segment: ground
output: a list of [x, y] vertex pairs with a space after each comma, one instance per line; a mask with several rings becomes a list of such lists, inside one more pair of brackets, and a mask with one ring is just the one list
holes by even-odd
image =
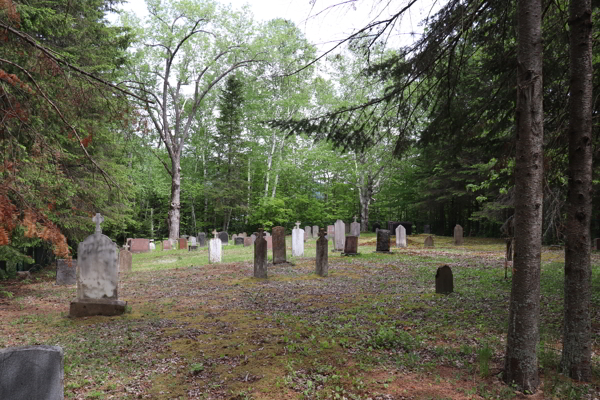
[[[3, 323], [0, 328], [0, 343], [3, 347], [39, 344], [60, 345], [65, 351], [65, 397], [72, 399], [433, 399], [600, 399], [600, 254], [593, 254], [594, 275], [593, 316], [594, 381], [589, 384], [574, 383], [556, 372], [561, 346], [564, 253], [559, 249], [543, 250], [541, 337], [539, 359], [543, 385], [535, 395], [525, 396], [501, 381], [511, 279], [504, 280], [503, 240], [466, 238], [464, 246], [454, 247], [450, 238], [435, 237], [435, 249], [423, 249], [424, 236], [410, 235], [408, 249], [392, 249], [394, 254], [375, 254], [375, 235], [361, 235], [358, 257], [341, 257], [339, 253], [329, 252], [329, 277], [315, 276], [315, 241], [308, 240], [304, 257], [291, 257], [291, 242], [288, 238], [288, 264], [269, 267], [266, 281], [252, 278], [252, 248], [228, 245], [221, 264], [208, 264], [206, 248], [198, 252], [172, 250], [133, 255], [133, 271], [120, 277], [119, 298], [128, 302], [128, 313], [118, 317], [68, 318], [69, 302], [75, 298], [75, 287], [55, 286], [51, 269], [33, 275], [31, 279], [0, 282], [0, 307]], [[454, 274], [454, 294], [435, 295], [434, 278], [437, 267], [449, 264]]]

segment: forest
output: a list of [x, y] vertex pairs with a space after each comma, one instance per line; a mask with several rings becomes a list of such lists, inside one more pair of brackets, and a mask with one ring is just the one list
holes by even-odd
[[[211, 231], [250, 232], [282, 225], [290, 233], [296, 222], [324, 227], [340, 219], [349, 223], [355, 216], [365, 234], [390, 221], [410, 221], [417, 236], [429, 226], [433, 235], [450, 236], [459, 223], [466, 238], [515, 238], [511, 316], [536, 296], [539, 313], [539, 268], [541, 245], [565, 247], [565, 307], [577, 313], [590, 304], [591, 238], [600, 237], [598, 182], [598, 74], [592, 74], [598, 60], [598, 8], [589, 0], [448, 0], [422, 23], [425, 31], [410, 45], [397, 46], [390, 40], [402, 17], [418, 0], [388, 2], [391, 17], [374, 21], [324, 52], [306, 38], [301, 28], [287, 20], [256, 21], [248, 7], [237, 9], [214, 0], [146, 0], [146, 16], [120, 10], [123, 0], [0, 0], [0, 274], [4, 279], [8, 266], [22, 271], [55, 258], [77, 257], [77, 244], [93, 231], [92, 215], [103, 213], [102, 232], [121, 246], [127, 238], [170, 239]], [[588, 325], [584, 356], [577, 358], [577, 343], [566, 354], [570, 377], [590, 381], [589, 315], [587, 321], [565, 321], [565, 341], [578, 335], [580, 323]], [[538, 339], [537, 324], [534, 330], [509, 335], [507, 360], [519, 353], [519, 334]], [[507, 363], [507, 369], [519, 383], [530, 372]], [[519, 386], [524, 392], [537, 390], [537, 376]]]

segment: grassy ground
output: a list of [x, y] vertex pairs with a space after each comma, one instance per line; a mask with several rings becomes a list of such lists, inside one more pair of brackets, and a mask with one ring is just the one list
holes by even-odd
[[[225, 246], [222, 264], [208, 264], [207, 248], [194, 252], [172, 250], [133, 255], [133, 272], [121, 276], [119, 298], [128, 301], [128, 313], [118, 317], [68, 318], [69, 301], [75, 298], [75, 287], [55, 287], [51, 271], [34, 274], [30, 280], [0, 282], [0, 347], [41, 344], [60, 345], [65, 351], [65, 398], [74, 399], [404, 399], [509, 399], [525, 397], [500, 381], [505, 343], [510, 282], [504, 279], [503, 241], [490, 239], [465, 238], [465, 246], [453, 247], [451, 238], [435, 237], [435, 249], [423, 249], [424, 236], [410, 236], [408, 249], [394, 249], [393, 255], [375, 254], [375, 235], [361, 235], [358, 257], [340, 257], [339, 253], [329, 252], [330, 274], [324, 279], [314, 274], [315, 241], [307, 241], [304, 258], [292, 258], [289, 237], [287, 254], [291, 264], [269, 267], [267, 281], [252, 278], [252, 247]], [[576, 384], [556, 372], [561, 348], [564, 252], [546, 248], [542, 256], [541, 340], [538, 352], [543, 384], [540, 391], [529, 399], [600, 399], [600, 253], [593, 254], [593, 317], [594, 383]], [[455, 293], [444, 296], [434, 294], [435, 269], [446, 263], [453, 269]]]

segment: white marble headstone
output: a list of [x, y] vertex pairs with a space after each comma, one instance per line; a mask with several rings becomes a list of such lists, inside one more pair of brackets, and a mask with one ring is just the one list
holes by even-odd
[[343, 221], [341, 220], [337, 220], [334, 225], [334, 249], [337, 251], [343, 251], [344, 249], [345, 235], [345, 225]]
[[211, 239], [209, 242], [208, 252], [209, 256], [209, 263], [219, 263], [221, 262], [222, 254], [222, 243], [221, 239], [217, 237], [218, 238]]
[[298, 221], [295, 228], [292, 231], [292, 255], [296, 257], [302, 257], [304, 254], [304, 237], [305, 231], [299, 227], [300, 223]]
[[407, 248], [406, 230], [403, 225], [398, 225], [395, 232], [396, 238], [396, 247], [399, 248]]

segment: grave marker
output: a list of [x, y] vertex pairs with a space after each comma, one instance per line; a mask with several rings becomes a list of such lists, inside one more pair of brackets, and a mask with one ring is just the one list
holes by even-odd
[[119, 251], [119, 272], [131, 272], [132, 270], [132, 253], [127, 250], [123, 249]]
[[398, 225], [396, 229], [396, 247], [399, 248], [407, 248], [406, 230], [403, 225]]
[[165, 240], [162, 242], [162, 246], [163, 250], [172, 250], [171, 240]]
[[243, 244], [245, 248], [246, 247], [251, 246], [253, 244], [254, 240], [252, 237], [245, 237], [243, 238], [244, 242]]
[[208, 254], [209, 256], [209, 263], [219, 263], [221, 262], [222, 254], [222, 241], [221, 239], [217, 237], [209, 240]]
[[267, 279], [267, 242], [264, 237], [263, 233], [264, 233], [262, 228], [259, 230], [257, 238], [254, 243], [254, 278]]
[[390, 230], [380, 229], [377, 232], [376, 252], [379, 253], [386, 253], [391, 254], [390, 249]]
[[272, 239], [273, 257], [273, 264], [278, 264], [287, 262], [286, 259], [285, 229], [285, 228], [281, 226], [277, 226], [272, 229], [273, 233]]
[[267, 241], [267, 248], [268, 250], [272, 250], [273, 248], [273, 237], [271, 236], [267, 236], [263, 238]]
[[457, 245], [462, 245], [464, 244], [463, 233], [463, 227], [457, 224], [454, 229], [454, 244]]
[[187, 250], [187, 239], [182, 237], [179, 240], [179, 250]]
[[325, 278], [328, 274], [328, 240], [326, 237], [325, 230], [320, 228], [319, 237], [316, 242], [316, 274]]
[[447, 265], [438, 268], [436, 273], [435, 280], [436, 293], [441, 294], [448, 294], [453, 292], [453, 274], [451, 268]]
[[292, 231], [292, 256], [297, 257], [302, 257], [304, 254], [304, 249], [305, 231], [300, 228], [300, 222], [296, 222], [296, 227]]
[[430, 225], [424, 225], [424, 233], [426, 234], [430, 234], [431, 232], [431, 230]]
[[73, 285], [77, 283], [77, 260], [75, 259], [67, 260], [69, 259], [57, 259], [56, 262], [57, 269], [56, 272], [56, 285]]
[[353, 221], [350, 225], [350, 235], [353, 236], [359, 237], [360, 235], [360, 223], [357, 222], [357, 218], [358, 217], [354, 216], [354, 223]]
[[200, 233], [198, 233], [197, 240], [198, 246], [201, 247], [205, 247], [206, 245], [206, 233], [202, 232]]
[[431, 235], [427, 237], [426, 236], [424, 243], [424, 247], [429, 248], [433, 248], [434, 246], [434, 241], [432, 236]]
[[228, 245], [229, 239], [228, 233], [224, 231], [220, 232], [219, 231], [218, 235], [221, 240], [223, 245]]
[[344, 247], [345, 231], [345, 225], [343, 221], [341, 220], [337, 220], [334, 225], [334, 251], [343, 251]]
[[129, 250], [133, 253], [143, 253], [148, 252], [150, 251], [149, 240], [149, 239], [138, 238], [136, 239], [130, 239], [128, 244], [130, 245]]
[[344, 252], [341, 254], [344, 255], [349, 256], [358, 255], [358, 237], [356, 236], [346, 236], [345, 241]]
[[312, 238], [312, 230], [310, 226], [305, 226], [304, 229], [304, 241], [306, 241], [311, 238]]
[[244, 238], [242, 237], [236, 237], [234, 241], [234, 245], [242, 245], [243, 247], [244, 243]]
[[319, 227], [315, 225], [315, 226], [312, 227], [312, 236], [314, 239], [318, 239], [319, 237]]

